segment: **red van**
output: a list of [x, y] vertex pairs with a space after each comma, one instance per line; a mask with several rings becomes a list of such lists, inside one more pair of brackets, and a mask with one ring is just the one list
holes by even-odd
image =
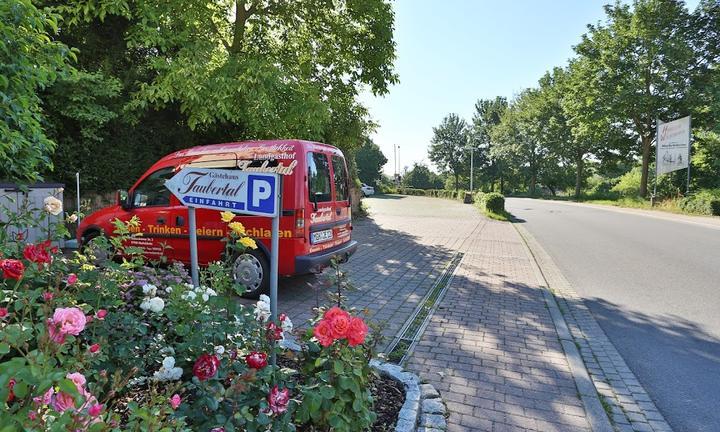
[[[110, 236], [113, 230], [111, 222], [117, 218], [124, 221], [136, 216], [142, 221], [140, 229], [142, 236], [132, 239], [132, 245], [142, 247], [147, 259], [159, 259], [164, 256], [168, 261], [178, 261], [188, 264], [190, 260], [188, 225], [188, 211], [165, 186], [165, 181], [186, 166], [278, 173], [283, 176], [279, 247], [279, 274], [285, 276], [316, 272], [327, 266], [333, 257], [346, 261], [355, 251], [358, 243], [351, 239], [351, 203], [347, 165], [342, 151], [330, 145], [298, 140], [274, 140], [270, 141], [251, 141], [200, 146], [178, 151], [162, 158], [143, 174], [128, 192], [119, 191], [116, 204], [93, 213], [82, 220], [77, 233], [80, 246], [101, 235]], [[257, 241], [258, 249], [232, 258], [234, 279], [247, 287], [247, 297], [255, 298], [269, 289], [269, 255], [271, 224], [270, 218], [243, 215], [235, 218], [246, 226], [246, 233]], [[221, 221], [220, 211], [197, 208], [198, 259], [201, 265], [221, 259], [224, 251], [224, 243], [220, 241], [226, 234], [228, 225]]]

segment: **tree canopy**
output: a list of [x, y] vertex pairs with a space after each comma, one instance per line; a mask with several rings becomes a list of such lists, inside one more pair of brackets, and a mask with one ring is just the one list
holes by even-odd
[[455, 180], [455, 189], [458, 190], [459, 177], [469, 155], [468, 144], [468, 138], [469, 128], [467, 123], [456, 114], [450, 114], [443, 119], [439, 126], [433, 128], [433, 135], [429, 152], [429, 158], [441, 170], [452, 173]]
[[355, 158], [359, 179], [363, 182], [370, 185], [377, 186], [382, 178], [382, 171], [383, 167], [388, 161], [380, 149], [379, 146], [369, 139], [365, 139], [363, 145], [355, 152]]

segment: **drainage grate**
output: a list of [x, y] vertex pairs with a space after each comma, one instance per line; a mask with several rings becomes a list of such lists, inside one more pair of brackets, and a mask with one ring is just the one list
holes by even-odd
[[452, 280], [453, 276], [463, 257], [463, 253], [457, 252], [447, 265], [442, 274], [401, 329], [396, 337], [388, 347], [386, 354], [387, 359], [390, 363], [401, 364], [406, 360], [406, 356], [412, 349], [424, 330], [437, 305], [442, 298], [448, 286]]

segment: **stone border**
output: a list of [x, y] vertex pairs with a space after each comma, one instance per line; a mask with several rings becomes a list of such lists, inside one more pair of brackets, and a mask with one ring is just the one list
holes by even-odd
[[445, 416], [447, 411], [438, 391], [430, 384], [421, 384], [417, 375], [403, 370], [401, 366], [372, 359], [370, 365], [381, 373], [403, 384], [405, 388], [405, 401], [399, 413], [395, 428], [395, 432], [438, 432], [447, 430], [447, 422]]
[[602, 397], [606, 413], [616, 430], [623, 432], [668, 432], [672, 430], [647, 393], [597, 322], [590, 311], [561, 272], [550, 256], [527, 230], [518, 224], [514, 224], [529, 248], [551, 292], [547, 292], [547, 297], [557, 301], [562, 308], [559, 312], [571, 337], [570, 343], [579, 354], [582, 367], [589, 376], [598, 394]]

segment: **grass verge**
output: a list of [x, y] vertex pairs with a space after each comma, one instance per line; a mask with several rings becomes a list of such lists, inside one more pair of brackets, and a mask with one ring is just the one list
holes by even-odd
[[486, 210], [482, 210], [485, 216], [492, 219], [502, 221], [508, 221], [512, 220], [512, 215], [504, 210], [502, 213], [497, 213], [484, 209]]

